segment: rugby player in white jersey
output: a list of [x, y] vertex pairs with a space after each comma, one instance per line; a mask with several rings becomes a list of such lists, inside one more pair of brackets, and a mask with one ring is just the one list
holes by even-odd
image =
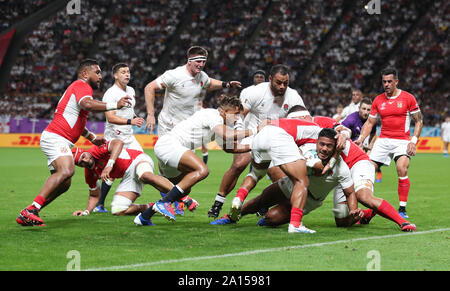
[[[237, 127], [238, 129], [256, 127], [264, 118], [275, 119], [286, 117], [289, 109], [295, 105], [300, 105], [304, 106], [303, 100], [296, 90], [289, 87], [289, 69], [284, 65], [277, 65], [272, 67], [269, 73], [269, 81], [258, 84], [259, 85], [249, 87], [241, 91], [240, 97], [244, 108], [243, 115], [245, 118], [242, 127]], [[226, 197], [234, 188], [239, 177], [251, 161], [251, 157], [250, 153], [234, 154], [232, 165], [224, 174], [220, 187], [213, 204], [208, 213], [209, 217], [217, 218], [219, 216], [221, 209]], [[269, 176], [273, 179], [277, 177], [276, 167], [268, 171]], [[241, 143], [251, 143], [251, 137]]]
[[[144, 92], [147, 111], [146, 130], [152, 132], [155, 125], [155, 120], [154, 103], [156, 91], [161, 90], [165, 90], [163, 107], [158, 116], [158, 138], [160, 138], [170, 131], [175, 125], [193, 115], [197, 110], [198, 103], [203, 89], [204, 90], [212, 91], [231, 87], [240, 88], [242, 84], [238, 81], [223, 82], [209, 77], [203, 70], [206, 64], [208, 55], [208, 51], [200, 46], [192, 46], [187, 51], [187, 63], [176, 68], [166, 71], [160, 76], [146, 85]], [[198, 206], [198, 202], [190, 197], [186, 205], [192, 212]], [[161, 193], [162, 197], [165, 194]]]
[[[308, 169], [308, 176], [309, 182], [308, 193], [305, 205], [303, 209], [305, 215], [317, 208], [321, 206], [331, 190], [338, 186], [342, 187], [346, 203], [345, 207], [336, 207], [336, 202], [333, 210], [338, 226], [345, 226], [350, 225], [362, 218], [363, 213], [358, 207], [352, 179], [350, 171], [347, 165], [339, 155], [330, 170], [326, 175], [322, 175], [322, 171], [325, 165], [329, 163], [336, 151], [336, 131], [329, 128], [321, 130], [316, 143], [308, 143], [300, 147], [305, 158]], [[269, 210], [265, 216], [258, 223], [259, 225], [276, 226], [289, 222], [289, 215], [291, 207], [291, 195], [293, 188], [293, 182], [287, 177], [283, 177], [269, 186], [258, 196], [245, 203], [242, 209], [242, 216], [249, 214], [255, 213], [263, 207], [277, 206]]]
[[203, 71], [207, 61], [208, 53], [206, 49], [198, 46], [193, 46], [187, 50], [187, 63], [174, 69], [168, 70], [160, 76], [146, 85], [144, 93], [147, 110], [146, 130], [153, 131], [155, 124], [154, 99], [156, 91], [165, 89], [164, 102], [163, 107], [158, 116], [158, 137], [161, 137], [172, 129], [179, 122], [186, 119], [194, 114], [197, 109], [197, 105], [203, 88], [210, 91], [233, 87], [240, 88], [242, 84], [238, 81], [225, 82], [211, 78]]
[[[120, 109], [105, 112], [106, 120], [104, 136], [107, 141], [110, 141], [114, 139], [119, 139], [124, 143], [123, 147], [144, 152], [143, 149], [134, 136], [132, 126], [134, 125], [139, 127], [146, 123], [144, 119], [136, 116], [134, 110], [136, 103], [135, 91], [132, 87], [128, 86], [131, 76], [129, 66], [124, 63], [119, 63], [113, 66], [112, 71], [115, 82], [105, 93], [102, 100], [104, 102], [116, 102], [121, 98], [125, 96], [129, 96], [131, 105]], [[112, 185], [113, 180], [107, 180], [102, 182], [101, 189], [101, 195], [97, 205], [93, 211], [97, 212], [105, 213], [109, 212], [105, 209], [104, 205], [106, 197]]]
[[222, 95], [219, 102], [219, 109], [214, 109], [210, 108], [197, 111], [193, 116], [179, 123], [167, 134], [159, 138], [155, 145], [154, 151], [160, 165], [161, 174], [170, 180], [175, 186], [161, 199], [143, 213], [137, 216], [134, 221], [136, 225], [148, 225], [148, 222], [155, 212], [159, 212], [171, 220], [175, 220], [175, 216], [170, 204], [181, 199], [188, 194], [192, 186], [204, 179], [209, 175], [209, 170], [207, 166], [200, 157], [195, 154], [192, 150], [199, 147], [204, 143], [214, 140], [224, 142], [223, 147], [226, 152], [241, 152], [250, 150], [249, 145], [241, 146], [237, 143], [237, 140], [257, 133], [259, 129], [263, 127], [264, 123], [257, 127], [245, 130], [235, 130], [228, 128], [233, 126], [240, 115], [242, 109], [242, 105], [239, 98], [235, 96]]

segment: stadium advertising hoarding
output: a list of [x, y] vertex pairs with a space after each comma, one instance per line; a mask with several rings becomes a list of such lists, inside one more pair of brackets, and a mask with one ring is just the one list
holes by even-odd
[[[39, 147], [40, 134], [48, 124], [50, 120], [42, 119], [14, 118], [9, 118], [0, 120], [0, 147]], [[440, 128], [436, 127], [424, 127], [420, 138], [417, 144], [417, 152], [422, 153], [442, 153], [443, 149], [443, 143], [440, 137]], [[134, 127], [135, 137], [144, 149], [152, 149], [158, 138], [156, 134], [156, 128], [152, 134], [146, 134], [143, 128]], [[88, 122], [86, 126], [92, 132], [101, 135], [104, 131], [105, 126], [104, 122]], [[75, 146], [84, 147], [90, 147], [91, 143], [81, 136]], [[216, 142], [212, 142], [207, 145], [208, 150], [220, 149]], [[415, 128], [411, 128], [412, 133]], [[377, 131], [379, 132], [379, 127]]]

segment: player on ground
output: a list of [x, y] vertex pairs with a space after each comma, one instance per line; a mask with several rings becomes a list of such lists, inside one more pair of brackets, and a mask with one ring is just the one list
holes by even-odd
[[[368, 155], [360, 148], [350, 140], [346, 139], [343, 148], [339, 147], [337, 152], [348, 166], [350, 169], [358, 201], [370, 209], [364, 210], [365, 216], [361, 223], [367, 224], [376, 213], [393, 221], [399, 225], [403, 231], [412, 231], [416, 230], [416, 226], [410, 223], [398, 214], [392, 206], [385, 200], [378, 198], [373, 195], [373, 188], [375, 168]], [[313, 118], [308, 115], [301, 106], [294, 106], [288, 116], [296, 116], [300, 119], [308, 120], [312, 120], [322, 128], [333, 128], [340, 131], [347, 138], [351, 135], [345, 131], [348, 129], [329, 117], [325, 117], [317, 116]], [[337, 186], [335, 190], [335, 207], [345, 207], [339, 204], [345, 204], [345, 197], [341, 187]], [[296, 114], [297, 111], [302, 114]]]
[[129, 97], [123, 97], [119, 101], [106, 103], [93, 99], [93, 90], [98, 88], [102, 78], [101, 70], [96, 60], [86, 59], [81, 62], [77, 70], [78, 78], [66, 89], [57, 106], [53, 120], [42, 133], [40, 142], [40, 146], [47, 158], [47, 163], [51, 174], [34, 200], [30, 205], [21, 211], [16, 221], [23, 226], [45, 225], [43, 221], [39, 216], [39, 211], [60, 195], [68, 190], [71, 184], [71, 179], [75, 170], [71, 149], [79, 138], [83, 136], [96, 145], [100, 145], [106, 142], [104, 138], [97, 137], [85, 127], [89, 111], [101, 112], [119, 109], [130, 104]]
[[[304, 105], [303, 100], [296, 90], [289, 87], [289, 69], [283, 65], [277, 65], [271, 68], [269, 75], [269, 81], [245, 88], [240, 95], [244, 109], [243, 114], [245, 118], [242, 126], [237, 128], [249, 128], [257, 126], [264, 118], [276, 119], [286, 117], [288, 110], [293, 106], [298, 104]], [[226, 171], [222, 179], [218, 194], [216, 196], [214, 203], [208, 212], [209, 217], [217, 218], [219, 216], [221, 209], [226, 197], [234, 188], [240, 175], [245, 169], [251, 161], [251, 156], [249, 152], [242, 154], [234, 154], [231, 167]], [[250, 144], [252, 137], [241, 142]], [[270, 176], [276, 175], [269, 171]]]
[[[134, 110], [136, 103], [135, 91], [132, 87], [128, 86], [131, 77], [130, 70], [127, 64], [123, 63], [119, 63], [113, 66], [112, 71], [115, 82], [105, 93], [102, 100], [104, 102], [115, 102], [126, 96], [130, 97], [130, 101], [131, 105], [120, 109], [105, 112], [106, 122], [104, 136], [107, 141], [110, 141], [114, 139], [120, 139], [124, 143], [123, 147], [144, 152], [143, 149], [134, 136], [132, 126], [134, 125], [139, 127], [145, 123], [144, 119], [136, 116]], [[113, 181], [108, 180], [102, 181], [101, 190], [101, 195], [97, 205], [93, 211], [105, 213], [109, 212], [105, 209], [104, 205], [106, 197], [112, 185]]]
[[[423, 127], [422, 115], [416, 99], [412, 94], [398, 88], [398, 78], [397, 71], [392, 68], [386, 68], [381, 73], [383, 87], [385, 92], [377, 96], [373, 102], [370, 114], [361, 131], [361, 136], [354, 142], [360, 146], [364, 140], [370, 133], [373, 128], [376, 124], [378, 114], [381, 120], [381, 131], [380, 135], [375, 142], [369, 156], [377, 168], [383, 165], [388, 166], [393, 158], [396, 164], [398, 179], [399, 212], [402, 217], [407, 218], [406, 207], [410, 186], [410, 180], [408, 177], [408, 170], [410, 162], [410, 158], [416, 154], [416, 144]], [[410, 140], [410, 124], [411, 118], [415, 124], [413, 136]]]
[[[301, 145], [306, 143], [315, 142], [318, 136], [320, 129], [326, 127], [335, 129], [338, 133], [336, 137], [337, 139], [337, 147], [340, 152], [345, 146], [345, 142], [351, 135], [350, 131], [331, 118], [320, 116], [312, 118], [304, 106], [300, 105], [294, 105], [288, 112], [288, 119], [282, 119], [273, 121], [273, 124], [282, 128], [292, 136], [297, 144]], [[237, 221], [239, 218], [242, 205], [249, 193], [256, 185], [259, 180], [264, 176], [265, 172], [252, 169], [249, 175], [246, 176], [237, 192], [237, 196], [233, 199], [230, 214], [226, 215], [222, 218], [212, 222], [212, 224], [222, 224], [223, 222], [227, 223], [227, 219], [233, 221]], [[278, 167], [274, 167], [272, 163], [269, 168], [276, 174], [276, 178], [271, 181], [275, 181], [287, 175]], [[324, 170], [324, 172], [329, 170], [330, 166], [328, 164]]]
[[442, 123], [441, 130], [441, 137], [443, 141], [443, 151], [444, 157], [448, 157], [448, 146], [450, 142], [450, 117], [446, 117], [444, 123]]
[[[347, 204], [343, 207], [335, 207], [333, 211], [338, 226], [349, 226], [362, 218], [363, 213], [357, 206], [357, 202], [352, 179], [349, 168], [339, 155], [329, 173], [322, 175], [322, 171], [336, 152], [336, 131], [329, 128], [325, 128], [320, 131], [316, 144], [306, 144], [301, 147], [305, 157], [308, 170], [309, 185], [307, 199], [303, 210], [305, 215], [317, 208], [321, 206], [331, 190], [340, 184], [345, 195]], [[255, 213], [260, 209], [266, 207], [277, 206], [269, 210], [265, 216], [257, 223], [260, 225], [277, 226], [289, 222], [289, 213], [291, 206], [290, 201], [293, 185], [291, 181], [288, 177], [283, 177], [263, 190], [262, 194], [252, 199], [245, 204], [242, 209], [242, 216]]]
[[282, 174], [287, 176], [293, 183], [293, 187], [291, 199], [290, 223], [288, 230], [289, 233], [314, 233], [314, 231], [307, 228], [301, 223], [307, 195], [308, 179], [306, 173], [306, 164], [305, 159], [299, 152], [298, 147], [308, 142], [315, 142], [321, 129], [317, 124], [304, 120], [285, 118], [271, 121], [271, 124], [265, 127], [253, 138], [251, 147], [252, 163], [252, 170], [250, 174], [246, 176], [232, 204], [230, 214], [214, 221], [210, 224], [224, 224], [230, 221], [238, 221], [242, 205], [250, 190], [254, 188], [259, 180], [266, 175], [268, 168], [278, 167], [281, 170]]
[[232, 96], [222, 95], [220, 101], [219, 109], [214, 109], [210, 108], [197, 111], [193, 116], [177, 124], [169, 133], [158, 139], [155, 145], [154, 151], [160, 165], [160, 173], [172, 181], [175, 185], [163, 198], [155, 203], [154, 206], [136, 217], [134, 221], [136, 225], [146, 225], [155, 212], [159, 212], [171, 220], [176, 220], [173, 210], [169, 204], [180, 200], [188, 194], [192, 186], [204, 179], [209, 175], [209, 170], [207, 166], [192, 150], [213, 139], [225, 141], [224, 150], [231, 153], [250, 150], [249, 146], [240, 146], [236, 142], [239, 138], [243, 138], [256, 133], [264, 124], [254, 128], [246, 130], [232, 130], [227, 128], [227, 126], [233, 126], [240, 115], [242, 109], [242, 105], [238, 97]]
[[144, 211], [149, 208], [150, 204], [134, 204], [135, 200], [141, 196], [142, 191], [144, 184], [149, 184], [161, 191], [168, 192], [174, 185], [166, 178], [153, 174], [154, 165], [152, 160], [148, 155], [141, 151], [128, 148], [123, 148], [124, 143], [118, 139], [114, 139], [100, 147], [94, 146], [87, 150], [80, 148], [73, 148], [72, 151], [74, 159], [76, 165], [85, 168], [85, 179], [86, 183], [89, 187], [90, 196], [85, 210], [74, 211], [73, 215], [77, 216], [81, 216], [89, 215], [93, 210], [100, 196], [99, 180], [106, 180], [122, 178], [111, 203], [111, 213], [114, 215], [135, 215]]

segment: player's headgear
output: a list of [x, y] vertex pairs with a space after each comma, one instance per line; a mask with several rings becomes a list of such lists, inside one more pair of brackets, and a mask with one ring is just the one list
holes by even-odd
[[78, 147], [74, 147], [73, 149], [72, 147], [72, 153], [74, 161], [75, 164], [77, 165], [80, 160], [81, 155], [85, 152], [87, 151], [83, 149]]
[[193, 46], [188, 49], [187, 54], [188, 61], [206, 61], [208, 56], [208, 51], [202, 47], [198, 46]]
[[310, 116], [310, 114], [309, 112], [304, 106], [300, 105], [295, 105], [288, 110], [287, 117], [288, 118], [293, 118], [297, 117]]

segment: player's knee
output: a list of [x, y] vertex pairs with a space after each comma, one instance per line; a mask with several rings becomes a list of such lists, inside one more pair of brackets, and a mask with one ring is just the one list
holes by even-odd
[[333, 209], [333, 213], [336, 220], [342, 220], [349, 216], [349, 209], [347, 204], [345, 203], [339, 203], [335, 205]]
[[335, 222], [337, 227], [348, 227], [352, 225], [351, 221], [350, 221], [349, 217], [343, 218], [336, 218], [335, 216]]
[[140, 181], [146, 183], [146, 179], [152, 179], [154, 175], [153, 174], [153, 168], [151, 164], [147, 162], [140, 162], [136, 167], [136, 174]]
[[73, 175], [74, 175], [75, 171], [76, 170], [72, 167], [73, 168], [62, 168], [57, 171], [58, 175], [60, 175], [63, 180], [65, 181], [70, 180]]
[[265, 220], [266, 226], [275, 227], [289, 222], [290, 215], [283, 210], [285, 209], [278, 207], [273, 207], [267, 212], [265, 216]]
[[133, 202], [129, 199], [123, 196], [119, 195], [114, 195], [113, 199], [111, 203], [111, 213], [114, 215], [122, 215], [125, 211], [129, 209], [129, 208]]
[[204, 179], [208, 176], [210, 172], [208, 167], [204, 166], [206, 167], [202, 167], [197, 171], [199, 180], [203, 180]]

